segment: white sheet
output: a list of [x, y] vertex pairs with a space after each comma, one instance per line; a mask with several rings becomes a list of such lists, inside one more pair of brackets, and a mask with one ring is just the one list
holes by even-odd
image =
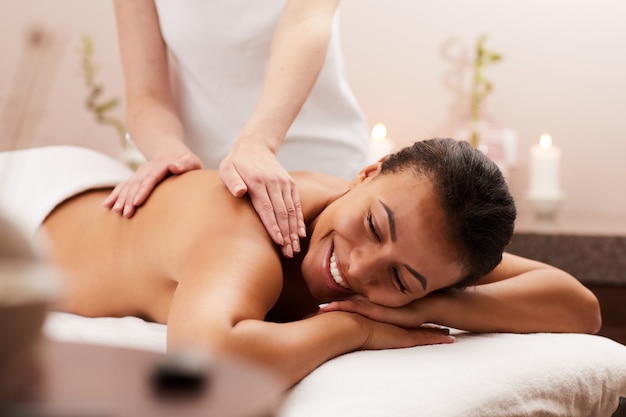
[[[344, 417], [453, 417], [494, 416], [611, 417], [621, 397], [626, 397], [626, 347], [604, 337], [578, 334], [473, 334], [459, 333], [454, 344], [393, 350], [356, 352], [339, 357], [322, 365], [303, 380], [288, 393], [277, 417], [317, 417], [331, 414]], [[44, 334], [55, 339], [106, 344], [165, 352], [166, 326], [131, 317], [121, 318], [89, 318], [63, 313], [50, 313], [44, 328]]]
[[166, 326], [158, 323], [148, 322], [136, 317], [127, 317], [119, 318], [107, 317], [89, 318], [73, 314], [54, 312], [50, 312], [45, 322], [43, 331], [46, 336], [62, 341], [88, 343], [146, 350], [162, 353], [166, 353]]

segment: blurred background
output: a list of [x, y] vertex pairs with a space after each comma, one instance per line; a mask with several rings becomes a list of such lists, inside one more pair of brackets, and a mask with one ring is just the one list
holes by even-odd
[[[433, 136], [464, 136], [469, 126], [472, 80], [478, 39], [484, 35], [484, 48], [501, 55], [501, 59], [484, 67], [482, 75], [493, 87], [482, 101], [482, 120], [507, 141], [506, 174], [523, 219], [531, 216], [532, 206], [526, 197], [529, 187], [531, 149], [546, 132], [561, 152], [559, 164], [560, 186], [566, 197], [558, 211], [563, 218], [584, 219], [592, 229], [596, 223], [603, 231], [626, 230], [626, 50], [626, 2], [619, 0], [567, 0], [502, 2], [497, 0], [376, 0], [344, 0], [341, 4], [342, 40], [349, 79], [372, 128], [379, 123], [386, 125], [386, 138], [395, 147]], [[0, 150], [50, 144], [72, 144], [92, 148], [118, 157], [123, 150], [115, 122], [124, 120], [123, 83], [111, 0], [0, 0]], [[94, 87], [102, 88], [91, 103], [106, 106], [100, 109], [107, 120], [99, 123], [85, 104]], [[87, 55], [92, 66], [92, 86], [86, 84], [84, 60]], [[94, 48], [87, 53], [85, 39]]]

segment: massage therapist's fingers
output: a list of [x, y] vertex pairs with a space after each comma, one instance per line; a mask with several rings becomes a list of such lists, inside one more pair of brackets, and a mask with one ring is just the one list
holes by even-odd
[[290, 216], [290, 226], [289, 226], [291, 234], [293, 240], [299, 241], [299, 238], [303, 238], [306, 237], [306, 229], [303, 216], [302, 207], [299, 195], [298, 190], [294, 182], [291, 187], [291, 200], [293, 203], [294, 216]]
[[282, 251], [285, 256], [291, 257], [293, 254], [290, 241], [288, 228], [281, 229], [280, 224], [280, 216], [286, 214], [284, 203], [281, 198], [281, 194], [280, 189], [270, 184], [269, 190], [264, 184], [251, 186], [248, 191], [252, 203], [260, 218], [264, 226], [276, 244], [282, 246]]
[[[283, 236], [277, 224], [269, 196], [262, 182], [257, 179], [256, 184], [253, 184], [254, 188], [254, 192], [248, 192], [250, 191], [242, 175], [232, 161], [233, 158], [229, 155], [219, 164], [219, 175], [222, 181], [234, 197], [241, 197], [248, 193], [251, 201], [258, 215], [269, 235], [276, 244], [282, 246], [284, 242]], [[245, 172], [242, 166], [241, 171]]]
[[143, 204], [156, 185], [166, 177], [169, 173], [167, 166], [163, 161], [151, 161], [141, 165], [135, 174], [126, 184], [124, 188], [121, 192], [118, 202], [123, 201], [122, 216], [129, 218], [135, 213], [135, 207]]
[[297, 188], [294, 183], [290, 191], [288, 204], [289, 222], [289, 235], [295, 252], [299, 253], [301, 249], [299, 239], [306, 236], [301, 204]]
[[300, 251], [300, 237], [307, 236], [300, 201], [295, 182], [281, 164], [276, 160], [276, 156], [264, 145], [259, 142], [246, 141], [244, 145], [234, 145], [229, 154], [220, 163], [219, 171], [220, 177], [230, 191], [235, 196], [241, 196], [247, 192], [253, 205], [269, 235], [275, 243], [281, 246], [282, 252], [287, 258]]
[[[285, 243], [281, 232], [275, 217], [271, 200], [263, 183], [258, 177], [253, 185], [254, 192], [248, 188], [247, 184], [237, 168], [232, 162], [232, 158], [229, 154], [219, 165], [219, 175], [222, 181], [234, 197], [241, 197], [249, 192], [250, 199], [258, 215], [269, 235], [276, 244], [281, 246]], [[250, 183], [255, 180], [249, 179]], [[245, 172], [242, 166], [241, 171]]]
[[119, 192], [122, 185], [121, 184], [123, 183], [119, 183], [107, 197], [103, 202], [103, 206], [107, 208], [112, 209], [119, 196]]
[[187, 153], [174, 157], [164, 157], [145, 162], [137, 170], [129, 179], [117, 185], [112, 192], [103, 203], [104, 206], [110, 208], [114, 212], [128, 218], [132, 217], [137, 207], [143, 204], [156, 186], [165, 178], [173, 173], [178, 174], [194, 169], [202, 168], [200, 160], [193, 154], [186, 152]]
[[173, 158], [160, 158], [142, 165], [138, 170], [134, 178], [133, 183], [128, 186], [129, 201], [133, 207], [137, 207], [143, 204], [159, 183], [172, 174], [177, 175], [196, 169], [202, 168], [202, 163], [195, 155], [188, 152]]
[[248, 190], [246, 184], [236, 168], [231, 162], [230, 158], [227, 158], [222, 161], [219, 166], [219, 175], [222, 181], [234, 197], [241, 197], [246, 194]]
[[194, 154], [190, 152], [185, 152], [175, 158], [169, 162], [168, 167], [168, 171], [173, 174], [178, 175], [189, 171], [203, 168], [203, 164], [199, 157]]
[[[249, 193], [250, 199], [261, 220], [269, 235], [276, 244], [282, 246], [284, 242], [283, 236], [278, 226], [267, 190], [259, 184], [255, 184], [254, 192]], [[249, 190], [247, 185], [237, 168], [232, 164], [230, 156], [220, 162], [219, 171], [219, 175], [222, 181], [234, 197], [241, 197], [246, 194]]]
[[267, 187], [270, 200], [263, 208], [268, 207], [272, 208], [267, 214], [268, 220], [271, 221], [271, 215], [274, 214], [274, 219], [277, 224], [284, 241], [283, 248], [283, 253], [288, 257], [292, 257], [294, 253], [300, 252], [300, 245], [298, 231], [297, 208], [301, 211], [299, 201], [297, 206], [293, 199], [293, 190], [295, 190], [295, 184], [291, 178], [279, 178], [268, 182]]

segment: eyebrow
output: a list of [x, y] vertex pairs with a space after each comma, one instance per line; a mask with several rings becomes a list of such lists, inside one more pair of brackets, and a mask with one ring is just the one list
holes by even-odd
[[388, 218], [388, 222], [390, 231], [390, 235], [392, 242], [396, 242], [397, 237], [396, 235], [396, 231], [394, 215], [392, 211], [385, 203], [380, 200], [378, 200], [385, 210]]
[[404, 264], [405, 268], [419, 281], [423, 289], [426, 290], [427, 288], [427, 281], [425, 277], [423, 275], [416, 271], [408, 265]]
[[[385, 210], [388, 218], [389, 229], [392, 242], [396, 242], [397, 238], [396, 232], [395, 221], [393, 212], [385, 203], [380, 200], [378, 200]], [[405, 268], [419, 281], [423, 289], [426, 290], [427, 288], [427, 281], [425, 277], [421, 274], [412, 268], [408, 265], [404, 264]]]

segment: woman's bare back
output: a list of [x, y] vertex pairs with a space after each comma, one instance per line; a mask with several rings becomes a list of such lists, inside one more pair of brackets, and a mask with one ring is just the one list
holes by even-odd
[[[88, 316], [118, 316], [133, 315], [160, 322], [167, 322], [172, 299], [186, 267], [204, 257], [209, 258], [228, 241], [241, 239], [241, 248], [255, 255], [255, 262], [262, 262], [265, 273], [277, 276], [272, 278], [275, 293], [273, 304], [277, 302], [282, 288], [284, 297], [271, 314], [278, 320], [293, 319], [302, 312], [310, 311], [315, 302], [300, 281], [299, 270], [300, 262], [299, 257], [281, 262], [281, 257], [247, 199], [236, 199], [231, 196], [213, 171], [192, 171], [182, 176], [170, 178], [161, 184], [131, 219], [126, 219], [101, 206], [109, 190], [91, 191], [77, 196], [61, 204], [46, 220], [42, 229], [52, 244], [55, 259], [65, 271], [67, 290], [59, 309]], [[313, 216], [323, 205], [322, 201], [305, 193], [303, 201], [308, 201], [306, 215]], [[289, 274], [289, 280], [283, 288], [282, 281], [283, 270]], [[206, 279], [230, 279], [226, 277], [213, 278], [208, 270]], [[222, 254], [217, 262], [228, 262]], [[316, 189], [311, 195], [320, 195], [320, 189]], [[294, 305], [306, 308], [292, 311]], [[233, 263], [236, 258], [242, 255], [233, 253]], [[250, 278], [251, 284], [257, 280]]]

